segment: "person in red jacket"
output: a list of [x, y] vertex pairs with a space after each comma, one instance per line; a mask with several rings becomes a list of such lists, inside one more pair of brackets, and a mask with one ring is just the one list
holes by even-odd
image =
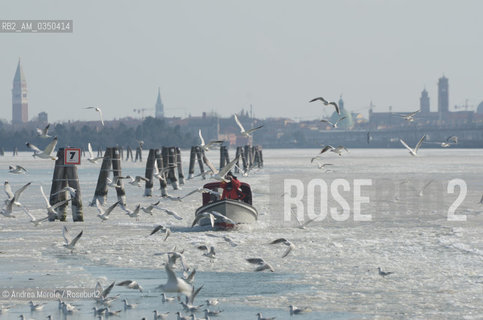
[[231, 172], [227, 172], [226, 179], [230, 180], [228, 181], [230, 182], [222, 182], [221, 184], [221, 188], [223, 188], [223, 191], [221, 199], [230, 199], [237, 200], [240, 198], [239, 195], [239, 189], [241, 186], [241, 182]]

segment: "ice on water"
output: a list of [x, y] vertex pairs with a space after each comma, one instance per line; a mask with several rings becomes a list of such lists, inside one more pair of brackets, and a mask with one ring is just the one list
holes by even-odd
[[[156, 287], [166, 282], [164, 267], [166, 257], [153, 255], [173, 248], [184, 249], [187, 264], [197, 270], [195, 285], [205, 284], [198, 298], [200, 303], [208, 298], [220, 298], [220, 308], [225, 310], [220, 319], [256, 319], [257, 312], [283, 319], [289, 319], [288, 305], [309, 306], [313, 310], [302, 319], [416, 318], [424, 319], [453, 318], [481, 319], [483, 312], [483, 206], [478, 203], [483, 191], [483, 150], [421, 150], [419, 158], [413, 158], [404, 150], [352, 150], [343, 156], [328, 155], [326, 162], [333, 163], [332, 172], [326, 173], [309, 162], [318, 150], [264, 150], [265, 168], [247, 177], [238, 177], [252, 185], [255, 204], [260, 213], [258, 225], [244, 227], [232, 232], [214, 232], [190, 227], [195, 211], [201, 201], [199, 193], [180, 202], [163, 201], [164, 206], [175, 211], [184, 218], [181, 222], [159, 211], [152, 216], [142, 213], [138, 221], [129, 217], [120, 209], [115, 210], [108, 221], [102, 223], [96, 216], [96, 209], [88, 206], [93, 196], [100, 166], [85, 162], [79, 168], [85, 223], [73, 223], [68, 210], [68, 223], [46, 222], [36, 227], [28, 222], [28, 218], [20, 209], [15, 211], [16, 219], [0, 218], [0, 287], [12, 288], [93, 287], [99, 279], [103, 284], [130, 279], [138, 281], [145, 289], [144, 293], [116, 286], [112, 293], [122, 295], [113, 305], [112, 310], [122, 309], [122, 297], [139, 307], [122, 313], [119, 319], [152, 318], [152, 310], [170, 311], [172, 316], [182, 308], [177, 302], [163, 305]], [[298, 177], [305, 183], [315, 178], [324, 179], [328, 185], [335, 179], [373, 179], [373, 186], [363, 188], [371, 203], [361, 205], [363, 213], [372, 213], [372, 222], [335, 221], [329, 217], [311, 224], [305, 229], [295, 228], [295, 221], [284, 223], [280, 205], [283, 177]], [[1, 179], [8, 180], [14, 189], [29, 181], [33, 182], [21, 197], [21, 201], [36, 218], [45, 215], [39, 185], [49, 192], [53, 169], [53, 161], [33, 159], [29, 153], [22, 153], [17, 157], [0, 157]], [[467, 222], [447, 222], [448, 209], [459, 193], [449, 194], [446, 189], [449, 179], [464, 179], [468, 191], [465, 199], [455, 212], [467, 216]], [[145, 206], [159, 198], [143, 198], [143, 189], [125, 184], [129, 209], [140, 203]], [[74, 234], [84, 229], [84, 234], [72, 254], [63, 248], [62, 228], [66, 224]], [[275, 272], [257, 273], [245, 258], [262, 257], [274, 267]], [[78, 301], [80, 312], [70, 317], [74, 319], [92, 318], [93, 301]], [[286, 248], [267, 244], [280, 237], [288, 238], [297, 247], [285, 258], [280, 258]], [[144, 164], [122, 161], [123, 174], [144, 175]], [[15, 307], [0, 318], [17, 318], [20, 313], [29, 314], [27, 301], [17, 301]], [[170, 226], [172, 233], [165, 243], [162, 235], [147, 236], [155, 224]], [[213, 263], [195, 247], [201, 244], [216, 246], [216, 258]], [[173, 195], [181, 195], [202, 185], [206, 180], [189, 180], [181, 191], [168, 191]], [[49, 302], [45, 309], [31, 317], [44, 319], [48, 314], [57, 315], [57, 302]], [[7, 174], [9, 164], [19, 163], [30, 171], [27, 175]], [[220, 237], [209, 237], [207, 233], [229, 236], [239, 246], [233, 247]], [[417, 191], [429, 180], [434, 180], [420, 198]], [[382, 278], [377, 271], [377, 267], [395, 274]], [[108, 204], [116, 200], [114, 189], [109, 189]], [[329, 207], [338, 205], [329, 195]], [[210, 158], [217, 159], [217, 151], [210, 151]], [[188, 152], [184, 152], [183, 159], [186, 165]]]

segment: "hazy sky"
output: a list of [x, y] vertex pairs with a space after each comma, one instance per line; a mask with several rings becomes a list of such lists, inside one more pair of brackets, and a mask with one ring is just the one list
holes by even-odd
[[16, 34], [0, 33], [0, 118], [11, 120], [11, 89], [18, 58], [21, 57], [29, 92], [29, 119], [46, 110], [50, 121], [98, 119], [94, 111], [80, 109], [84, 106], [101, 105], [106, 119], [134, 116], [133, 108], [154, 108], [158, 87], [160, 87], [166, 116], [200, 115], [202, 111], [215, 111], [225, 117], [253, 104], [255, 115], [260, 117], [279, 116], [307, 119], [321, 117], [321, 106], [307, 103], [312, 97], [320, 96], [337, 100], [342, 93], [347, 108], [366, 112], [371, 99], [376, 106], [375, 111], [387, 111], [390, 104], [394, 111], [409, 111], [419, 108], [420, 93], [425, 86], [430, 95], [432, 111], [437, 109], [437, 80], [443, 74], [449, 78], [450, 107], [464, 104], [466, 99], [475, 108], [483, 99], [483, 1], [363, 0], [311, 1], [253, 0], [89, 1], [18, 1], [0, 2], [0, 19], [74, 19], [74, 32], [70, 34]]

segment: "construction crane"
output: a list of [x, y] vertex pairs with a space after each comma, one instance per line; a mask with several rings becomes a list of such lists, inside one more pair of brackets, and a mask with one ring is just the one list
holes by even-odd
[[455, 105], [454, 108], [456, 110], [461, 109], [465, 109], [465, 111], [468, 111], [469, 108], [472, 108], [472, 106], [468, 105], [468, 98], [467, 100], [466, 98], [465, 103], [464, 105]]
[[141, 108], [139, 109], [135, 108], [134, 107], [133, 112], [138, 112], [136, 113], [141, 114], [141, 119], [144, 120], [144, 112], [146, 111], [153, 110], [153, 108]]

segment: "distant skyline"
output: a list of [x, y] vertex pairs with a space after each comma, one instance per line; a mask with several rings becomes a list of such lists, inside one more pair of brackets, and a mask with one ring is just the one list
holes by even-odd
[[225, 117], [253, 105], [255, 117], [279, 116], [300, 119], [320, 118], [323, 114], [321, 106], [307, 102], [318, 95], [337, 101], [342, 93], [346, 108], [366, 114], [372, 100], [375, 106], [374, 111], [411, 111], [418, 109], [421, 90], [428, 90], [432, 112], [437, 110], [437, 81], [443, 75], [449, 79], [449, 106], [469, 104], [474, 111], [483, 98], [483, 73], [481, 62], [483, 55], [483, 22], [481, 18], [483, 1], [390, 1], [376, 0], [304, 1], [272, 0], [239, 2], [218, 0], [194, 1], [90, 1], [75, 2], [26, 0], [0, 3], [1, 19], [73, 19], [75, 32], [63, 34], [18, 34], [0, 33], [2, 56], [0, 60], [0, 118], [12, 121], [12, 80], [20, 57], [27, 83], [30, 119], [43, 111], [47, 112], [50, 122], [73, 120], [97, 120], [97, 113], [84, 111], [84, 106], [101, 106], [105, 120], [130, 116], [141, 117], [132, 109], [150, 108], [144, 114], [153, 116], [159, 86], [165, 117], [199, 115], [204, 111], [213, 111]]

